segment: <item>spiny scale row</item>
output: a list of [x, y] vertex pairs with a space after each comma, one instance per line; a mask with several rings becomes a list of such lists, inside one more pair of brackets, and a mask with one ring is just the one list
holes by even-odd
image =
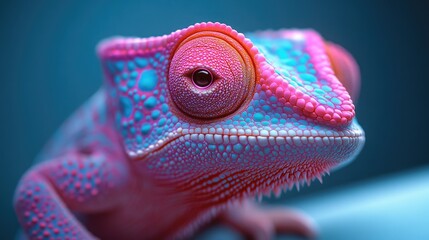
[[189, 134], [179, 138], [180, 141], [192, 140], [194, 141], [198, 140], [207, 142], [209, 144], [235, 144], [239, 143], [245, 145], [249, 144], [249, 145], [253, 146], [257, 145], [261, 146], [276, 145], [282, 145], [287, 144], [291, 145], [300, 146], [307, 144], [315, 144], [321, 146], [335, 144], [339, 145], [346, 144], [358, 137], [351, 136], [335, 137], [309, 137], [305, 136], [283, 137], [252, 136], [247, 136], [245, 135], [241, 136], [231, 135], [209, 134]]
[[194, 128], [188, 129], [178, 128], [176, 133], [183, 134], [213, 134], [226, 135], [253, 136], [278, 137], [276, 136], [285, 137], [296, 137], [294, 136], [313, 137], [358, 137], [362, 135], [361, 131], [355, 130], [334, 131], [316, 130], [303, 130], [299, 129], [293, 130], [273, 130], [243, 129], [239, 129], [231, 128], [233, 129], [223, 128], [217, 128], [211, 127], [209, 128]]

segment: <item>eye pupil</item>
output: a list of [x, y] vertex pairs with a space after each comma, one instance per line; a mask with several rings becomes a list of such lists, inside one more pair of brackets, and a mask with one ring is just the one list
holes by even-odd
[[208, 86], [212, 83], [213, 79], [213, 77], [211, 73], [207, 70], [203, 69], [199, 69], [195, 71], [194, 71], [192, 75], [192, 80], [194, 84], [198, 87], [204, 88]]

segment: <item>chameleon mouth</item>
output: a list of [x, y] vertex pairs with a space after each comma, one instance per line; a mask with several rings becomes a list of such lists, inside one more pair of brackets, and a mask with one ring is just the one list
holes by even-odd
[[156, 154], [175, 141], [195, 141], [204, 142], [209, 145], [214, 145], [227, 144], [232, 145], [239, 144], [252, 147], [256, 146], [263, 147], [286, 145], [297, 147], [315, 146], [320, 147], [355, 145], [358, 153], [365, 140], [365, 136], [363, 131], [359, 125], [354, 128], [336, 132], [328, 131], [298, 131], [288, 130], [273, 131], [269, 132], [264, 130], [260, 131], [237, 130], [219, 129], [217, 131], [213, 128], [207, 128], [185, 129], [179, 128], [175, 133], [171, 133], [166, 139], [162, 140], [142, 151], [133, 152], [129, 152], [129, 156], [134, 159], [139, 161], [147, 159], [150, 156]]

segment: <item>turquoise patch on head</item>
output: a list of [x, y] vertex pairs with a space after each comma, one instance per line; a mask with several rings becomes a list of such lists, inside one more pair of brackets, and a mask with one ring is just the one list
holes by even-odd
[[160, 111], [158, 110], [154, 110], [151, 115], [152, 116], [152, 120], [153, 118], [154, 120], [158, 118], [160, 115]]
[[163, 113], [166, 113], [167, 112], [169, 108], [167, 104], [163, 103], [165, 104], [162, 104], [161, 109]]
[[136, 64], [140, 67], [142, 68], [147, 66], [148, 64], [148, 60], [145, 58], [141, 58], [137, 57], [135, 60]]
[[155, 107], [156, 105], [156, 98], [152, 96], [148, 98], [144, 103], [144, 107], [147, 109], [151, 109]]
[[333, 91], [332, 90], [332, 88], [326, 85], [322, 86], [322, 89], [327, 92]]
[[301, 75], [300, 73], [300, 78], [305, 81], [312, 82], [316, 82], [317, 80], [317, 79], [314, 75], [306, 73], [302, 73]]
[[159, 128], [160, 127], [163, 126], [166, 122], [167, 120], [165, 118], [161, 118], [158, 123]]
[[143, 117], [142, 113], [140, 111], [136, 111], [134, 115], [134, 119], [137, 121], [140, 121]]
[[341, 100], [339, 100], [339, 99], [334, 97], [334, 98], [331, 99], [331, 101], [335, 104], [341, 104]]
[[139, 88], [143, 91], [150, 91], [154, 90], [158, 82], [158, 77], [156, 71], [152, 69], [148, 70], [146, 70], [142, 72], [140, 77], [139, 84]]
[[146, 123], [142, 125], [141, 129], [141, 133], [145, 135], [149, 133], [151, 129], [151, 125], [147, 123]]
[[254, 115], [254, 119], [255, 121], [259, 121], [263, 120], [264, 117], [263, 114], [259, 113], [255, 113]]
[[134, 62], [130, 61], [128, 63], [128, 70], [131, 71], [135, 69], [135, 65]]
[[281, 62], [286, 65], [291, 66], [295, 66], [297, 65], [297, 61], [295, 59], [291, 58], [286, 58], [288, 59], [281, 59]]

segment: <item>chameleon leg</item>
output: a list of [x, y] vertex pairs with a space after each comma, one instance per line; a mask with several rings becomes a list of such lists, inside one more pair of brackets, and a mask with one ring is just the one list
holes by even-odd
[[78, 220], [72, 213], [92, 213], [105, 211], [112, 208], [118, 201], [116, 196], [119, 188], [124, 181], [125, 172], [121, 170], [114, 161], [100, 154], [95, 154], [90, 156], [86, 156], [79, 154], [72, 154], [44, 163], [33, 169], [23, 177], [15, 193], [15, 197], [14, 202], [16, 214], [26, 236], [30, 239], [96, 239]]
[[66, 207], [64, 203], [48, 180], [39, 174], [35, 173], [30, 173], [27, 177], [22, 180], [15, 199], [15, 207], [19, 221], [29, 239], [49, 239], [52, 237], [58, 237], [62, 239], [94, 239], [94, 237], [80, 224]]
[[228, 210], [221, 216], [221, 220], [239, 231], [249, 238], [258, 240], [271, 239], [276, 232], [300, 235], [310, 238], [316, 237], [316, 228], [312, 220], [302, 213], [286, 208], [263, 208], [249, 201], [243, 204], [243, 206], [233, 208]]

